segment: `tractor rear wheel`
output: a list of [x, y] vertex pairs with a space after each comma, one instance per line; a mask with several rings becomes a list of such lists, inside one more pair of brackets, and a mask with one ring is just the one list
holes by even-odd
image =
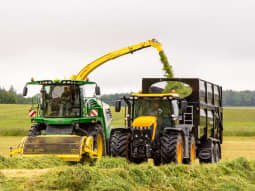
[[161, 137], [161, 161], [163, 164], [167, 164], [173, 162], [177, 163], [178, 164], [182, 163], [183, 159], [183, 138], [181, 134], [179, 133], [176, 133], [172, 134], [166, 134]]
[[206, 151], [207, 149], [209, 154], [210, 154], [208, 159], [204, 159], [200, 157], [199, 160], [200, 163], [215, 163], [215, 157], [216, 159], [215, 154], [215, 145], [212, 141], [208, 141], [210, 142], [206, 143], [207, 145], [209, 144], [209, 146], [206, 147]]
[[111, 156], [116, 157], [124, 157], [128, 158], [128, 153], [129, 137], [129, 133], [124, 131], [114, 131], [111, 136], [110, 143], [110, 150]]

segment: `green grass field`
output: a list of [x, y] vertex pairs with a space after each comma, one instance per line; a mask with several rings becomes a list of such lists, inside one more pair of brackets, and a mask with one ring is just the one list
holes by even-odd
[[[225, 190], [255, 190], [255, 108], [224, 108], [224, 135], [231, 135], [229, 136], [224, 136], [222, 147], [222, 161], [218, 164], [199, 165], [197, 160], [195, 165], [165, 165], [158, 167], [153, 166], [151, 161], [140, 165], [130, 164], [124, 159], [105, 158], [100, 160], [93, 166], [77, 164], [71, 165], [55, 158], [34, 158], [30, 159], [17, 157], [11, 158], [8, 157], [9, 147], [17, 145], [21, 140], [23, 136], [11, 136], [14, 135], [26, 135], [30, 126], [28, 112], [30, 105], [0, 105], [0, 190], [103, 190], [152, 190], [156, 191], [163, 190]], [[120, 113], [113, 112], [113, 119], [112, 126], [124, 126], [124, 108]]]
[[[28, 111], [30, 107], [29, 105], [12, 105], [0, 104], [0, 136], [14, 136], [18, 135], [22, 136], [26, 135], [30, 127], [30, 122], [28, 114]], [[224, 135], [229, 136], [255, 136], [255, 108], [253, 107], [250, 108], [246, 107], [228, 107], [224, 109]], [[113, 117], [112, 126], [124, 126], [124, 107], [120, 113], [115, 113], [113, 107], [112, 109]]]

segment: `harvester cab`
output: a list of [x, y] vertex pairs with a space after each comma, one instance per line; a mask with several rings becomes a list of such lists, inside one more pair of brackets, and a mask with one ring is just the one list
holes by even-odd
[[[23, 92], [24, 96], [26, 96], [28, 90], [27, 86], [33, 85], [37, 85], [41, 86], [40, 96], [40, 100], [33, 104], [30, 110], [32, 126], [29, 132], [29, 136], [24, 138], [18, 148], [10, 153], [12, 155], [18, 153], [22, 154], [24, 156], [31, 156], [54, 155], [68, 161], [81, 161], [85, 156], [89, 156], [89, 158], [98, 158], [107, 153], [107, 142], [111, 128], [109, 126], [112, 118], [110, 108], [107, 104], [103, 103], [99, 97], [100, 89], [95, 82], [87, 81], [65, 80], [46, 80], [42, 81], [32, 81], [27, 83]], [[86, 97], [87, 89], [91, 91], [91, 86], [95, 86], [94, 96], [90, 97]]]
[[[142, 92], [138, 94], [133, 94], [129, 97], [122, 97], [127, 107], [126, 117], [127, 123], [126, 127], [119, 127], [112, 129], [110, 142], [111, 154], [113, 156], [127, 157], [131, 162], [140, 163], [146, 161], [151, 157], [154, 161], [155, 165], [165, 164], [173, 162], [178, 163], [193, 163], [197, 156], [200, 161], [205, 163], [210, 162], [217, 162], [221, 157], [221, 152], [220, 145], [222, 142], [222, 88], [214, 84], [198, 79], [172, 78], [144, 78], [142, 86]], [[189, 85], [192, 91], [187, 97], [182, 98], [176, 93], [159, 93], [159, 89], [152, 86], [154, 83], [163, 82], [181, 82]], [[120, 111], [122, 101], [118, 100], [115, 105], [115, 111]]]

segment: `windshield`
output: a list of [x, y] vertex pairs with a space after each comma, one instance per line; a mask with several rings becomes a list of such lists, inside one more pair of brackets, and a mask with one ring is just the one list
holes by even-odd
[[80, 109], [80, 91], [79, 86], [75, 85], [45, 85], [42, 90], [43, 104], [43, 112], [45, 117], [79, 117], [81, 112]]
[[139, 98], [135, 101], [134, 110], [135, 117], [144, 116], [158, 116], [162, 115], [171, 116], [170, 103], [168, 100], [164, 100], [157, 98], [146, 98], [143, 97]]
[[171, 107], [171, 103], [168, 99], [164, 100], [161, 98], [149, 98], [141, 97], [134, 101], [134, 117], [136, 118], [140, 116], [153, 116], [157, 117], [157, 121], [159, 126], [162, 127], [171, 126], [171, 113], [172, 115]]

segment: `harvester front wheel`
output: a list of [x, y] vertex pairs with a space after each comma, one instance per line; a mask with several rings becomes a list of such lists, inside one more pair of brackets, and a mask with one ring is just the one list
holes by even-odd
[[94, 152], [98, 153], [97, 154], [97, 158], [100, 158], [105, 155], [106, 149], [105, 141], [104, 136], [103, 130], [101, 126], [99, 125], [97, 125], [96, 128], [96, 132], [94, 136], [93, 137], [94, 142], [93, 144]]
[[28, 135], [29, 136], [37, 136], [41, 134], [40, 128], [39, 128], [38, 124], [33, 124], [30, 129]]
[[124, 131], [114, 131], [111, 136], [110, 146], [110, 150], [111, 156], [116, 157], [124, 157], [128, 158], [128, 149], [129, 137], [129, 133], [128, 133]]
[[163, 164], [167, 164], [173, 162], [178, 163], [176, 164], [181, 164], [183, 160], [183, 138], [181, 134], [182, 133], [178, 133], [168, 134], [169, 133], [165, 134], [161, 137], [161, 161]]

